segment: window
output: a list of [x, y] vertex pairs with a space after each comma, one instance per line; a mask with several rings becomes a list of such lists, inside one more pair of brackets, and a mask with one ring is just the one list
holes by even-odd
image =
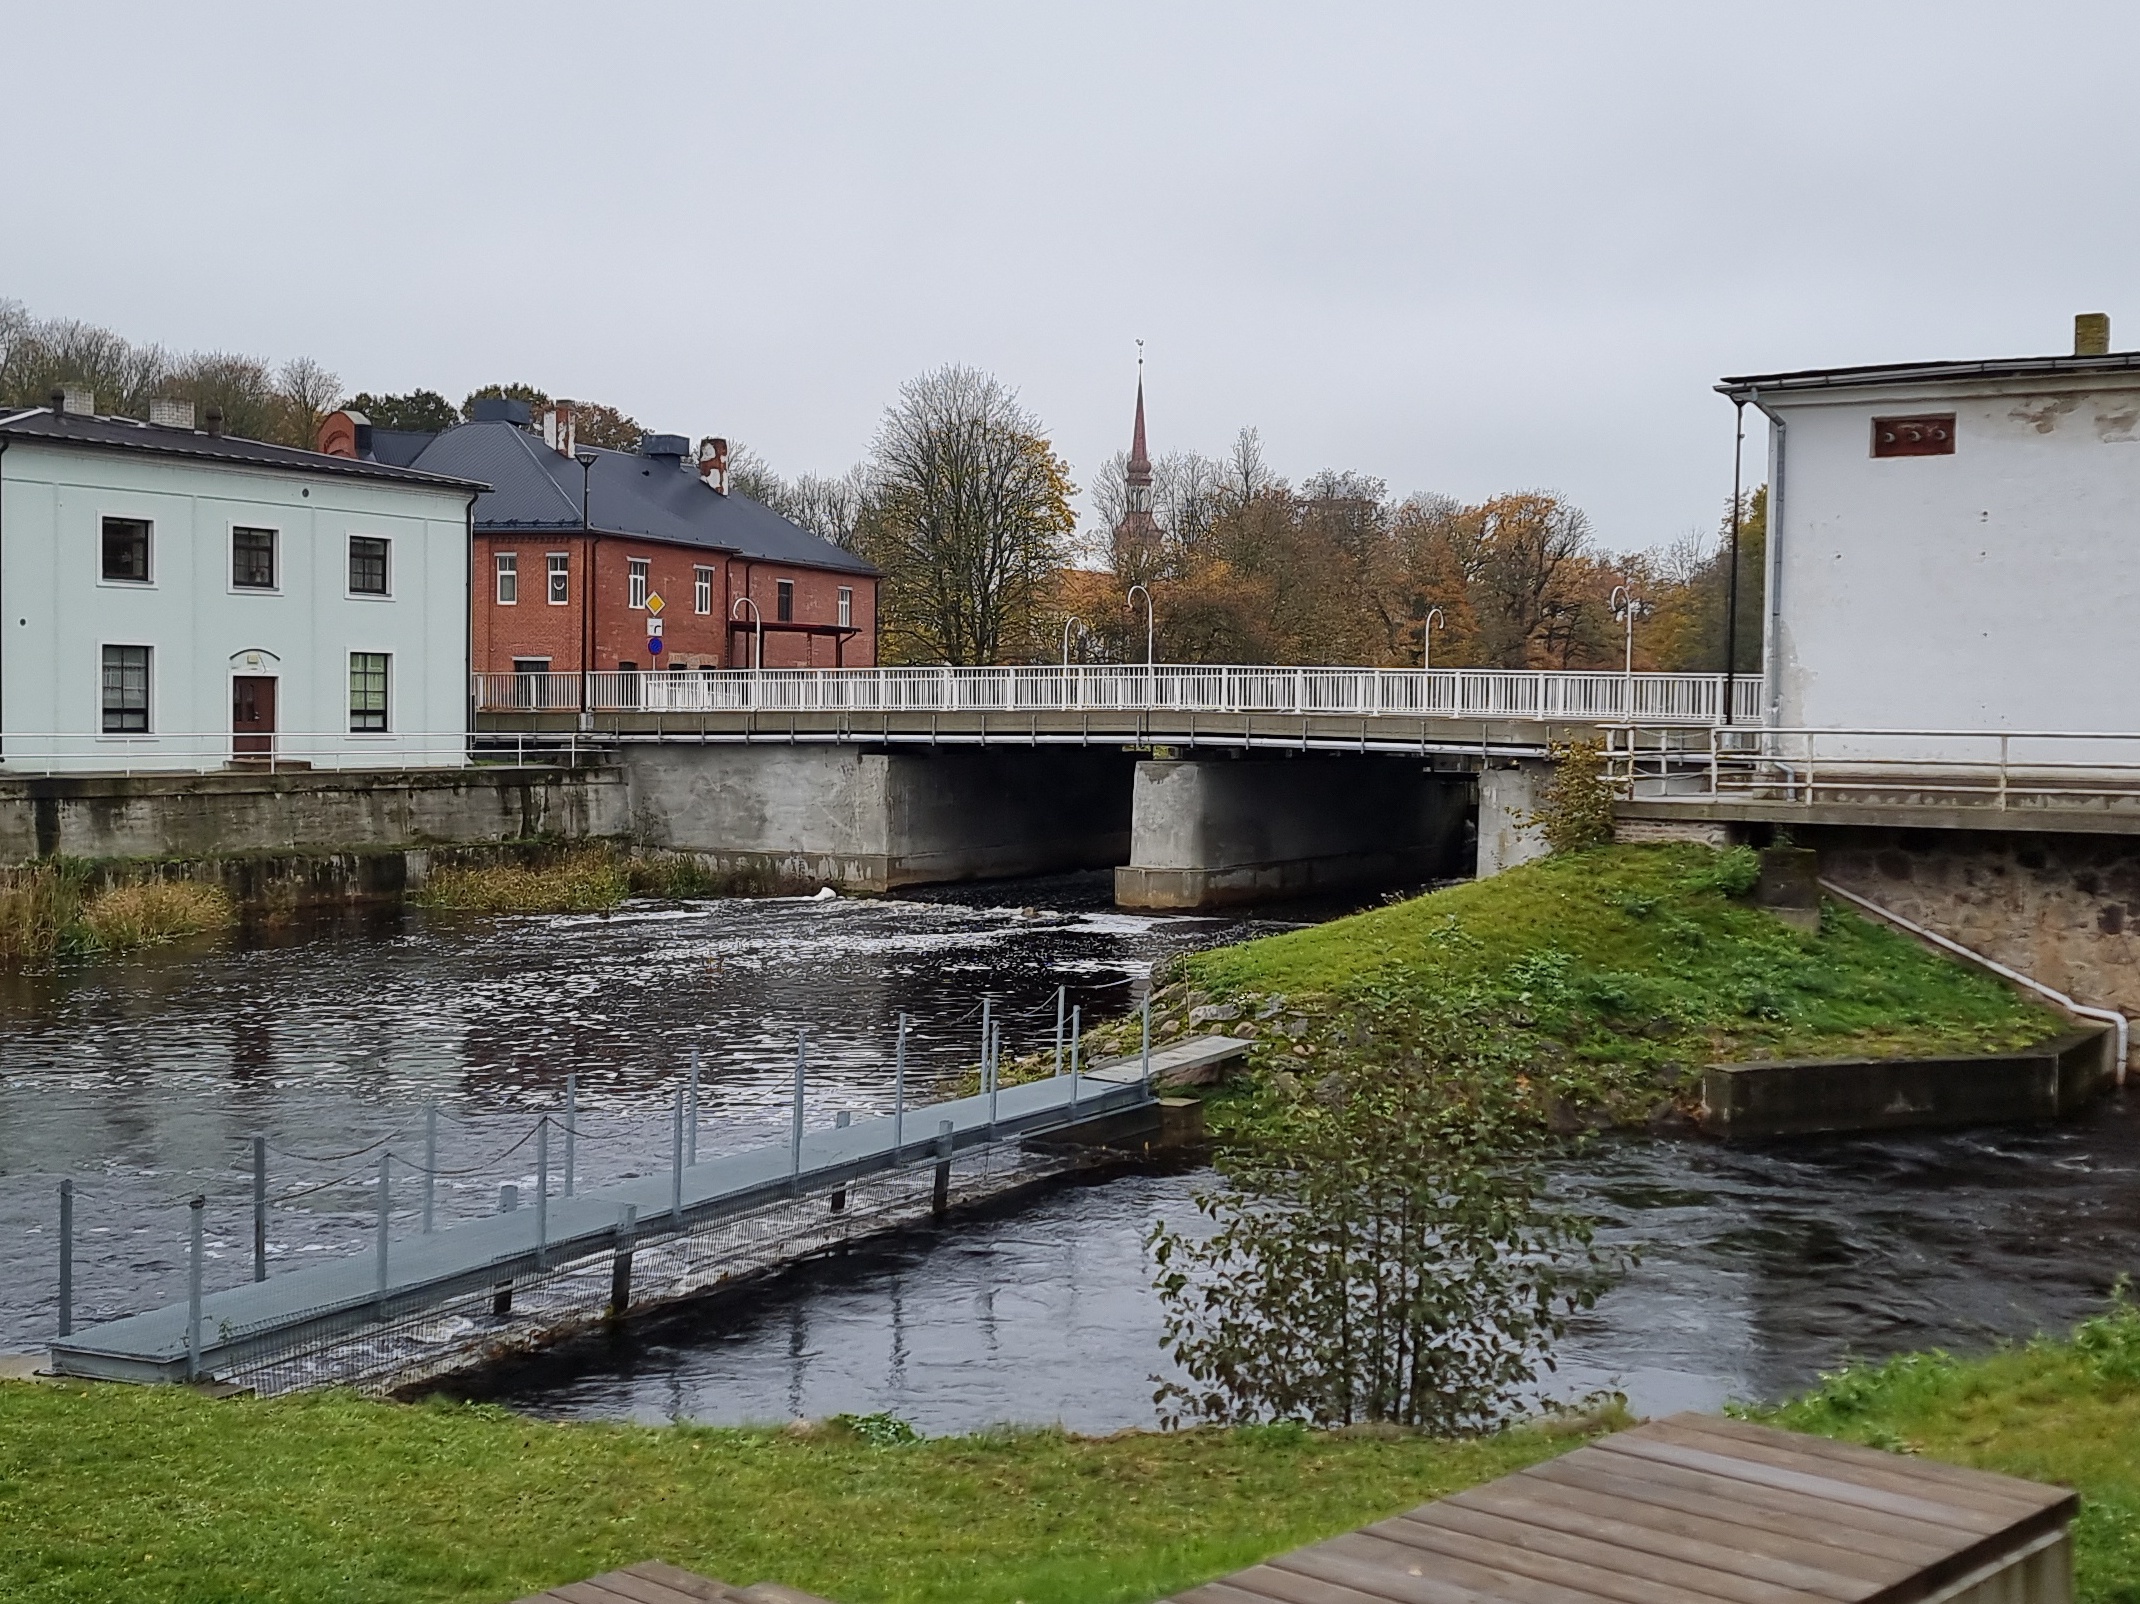
[[792, 622], [794, 614], [794, 586], [792, 581], [783, 579], [777, 582], [776, 619], [782, 622]]
[[1876, 458], [1954, 454], [1955, 448], [1955, 414], [1940, 414], [1873, 419], [1871, 455]]
[[349, 589], [352, 594], [386, 596], [389, 592], [388, 539], [376, 537], [351, 536], [349, 542]]
[[569, 555], [565, 553], [550, 553], [547, 558], [548, 601], [552, 605], [566, 605], [569, 601]]
[[633, 609], [642, 609], [646, 607], [649, 590], [649, 559], [628, 559], [628, 606]]
[[389, 653], [351, 652], [350, 657], [350, 729], [354, 731], [384, 731], [388, 729], [388, 695]]
[[838, 590], [837, 609], [837, 620], [840, 627], [847, 628], [852, 626], [852, 606], [853, 592], [851, 587], [841, 586]]
[[150, 523], [145, 520], [106, 516], [102, 521], [102, 578], [108, 581], [147, 583], [150, 578]]
[[276, 585], [276, 553], [277, 531], [266, 528], [234, 526], [232, 532], [232, 585], [237, 588], [274, 589]]
[[709, 567], [696, 567], [694, 571], [694, 611], [701, 615], [711, 614], [712, 601], [714, 570]]
[[499, 553], [495, 555], [496, 579], [496, 600], [499, 605], [515, 605], [517, 601], [517, 553]]
[[102, 730], [108, 733], [140, 733], [149, 730], [150, 648], [145, 646], [108, 646], [102, 647]]
[[551, 658], [513, 658], [513, 672], [517, 675], [546, 673], [550, 670]]

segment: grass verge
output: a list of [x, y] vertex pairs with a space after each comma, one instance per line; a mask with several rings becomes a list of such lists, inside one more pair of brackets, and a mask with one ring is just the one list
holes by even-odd
[[66, 860], [9, 872], [0, 886], [0, 962], [23, 964], [57, 956], [119, 951], [225, 928], [236, 922], [236, 905], [221, 888], [190, 881], [149, 880], [98, 886], [88, 865]]
[[181, 1390], [0, 1383], [0, 1596], [25, 1604], [103, 1600], [504, 1601], [653, 1555], [739, 1584], [771, 1578], [850, 1604], [1121, 1604], [1149, 1600], [1279, 1551], [1508, 1472], [1557, 1450], [1567, 1440], [1523, 1430], [1475, 1441], [1313, 1434], [1291, 1427], [1086, 1439], [1024, 1430], [878, 1447], [867, 1429], [753, 1430], [535, 1423], [489, 1407], [436, 1403], [402, 1407], [337, 1395], [212, 1402]]
[[[1188, 957], [1154, 997], [1157, 1038], [1217, 1028], [1256, 1037], [1261, 1076], [1317, 1077], [1369, 1056], [1387, 1063], [1493, 1037], [1489, 1058], [1535, 1080], [1545, 1102], [1625, 1124], [1656, 1117], [1698, 1094], [1698, 1069], [1711, 1062], [1785, 1058], [1893, 1057], [2016, 1050], [2064, 1031], [2063, 1017], [1840, 907], [1825, 907], [1817, 934], [1793, 931], [1746, 900], [1756, 869], [1752, 852], [1678, 846], [1608, 846], [1544, 859], [1507, 872], [1314, 927]], [[1131, 1051], [1138, 1027], [1124, 1020], [1095, 1033], [1088, 1051]]]

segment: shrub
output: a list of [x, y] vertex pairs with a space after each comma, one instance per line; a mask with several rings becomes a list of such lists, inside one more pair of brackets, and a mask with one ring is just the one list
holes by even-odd
[[1555, 768], [1539, 809], [1525, 822], [1541, 830], [1552, 852], [1567, 853], [1610, 843], [1614, 835], [1614, 809], [1617, 787], [1611, 776], [1603, 743], [1594, 739], [1551, 747], [1549, 754]]
[[91, 897], [80, 912], [81, 946], [108, 951], [149, 944], [228, 927], [236, 920], [236, 908], [230, 896], [219, 887], [183, 880], [153, 880], [111, 886]]
[[434, 870], [413, 901], [429, 907], [487, 913], [565, 913], [605, 911], [620, 904], [630, 891], [627, 871], [614, 853], [604, 847], [576, 849], [541, 864], [499, 863], [445, 866]]

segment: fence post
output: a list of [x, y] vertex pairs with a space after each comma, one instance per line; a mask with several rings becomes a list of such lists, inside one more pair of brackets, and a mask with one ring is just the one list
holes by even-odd
[[992, 997], [985, 993], [982, 999], [980, 1056], [983, 1090], [987, 1090], [989, 1056], [992, 1034]]
[[1151, 985], [1148, 979], [1141, 1009], [1141, 1042], [1142, 1080], [1147, 1098], [1151, 1096], [1152, 1082], [1151, 1059]]
[[799, 1030], [795, 1065], [791, 1130], [790, 1174], [792, 1178], [799, 1176], [804, 1119], [806, 1070], [806, 1030]]
[[896, 1164], [903, 1156], [903, 1131], [906, 1067], [906, 1047], [909, 1016], [903, 1012], [898, 1015], [898, 1029], [895, 1062], [895, 1098], [893, 1158]]
[[681, 1086], [676, 1091], [675, 1100], [672, 1163], [672, 1217], [679, 1228], [682, 1223], [682, 1198], [684, 1163], [684, 1090]]
[[[492, 1315], [503, 1317], [511, 1312], [513, 1294], [513, 1282], [508, 1279], [496, 1285], [492, 1304]], [[509, 1214], [516, 1211], [518, 1206], [518, 1186], [512, 1183], [502, 1183], [500, 1187], [498, 1213]]]
[[266, 1147], [264, 1135], [256, 1133], [253, 1138], [253, 1184], [252, 1188], [253, 1220], [253, 1279], [256, 1283], [266, 1280]]
[[[844, 1211], [848, 1189], [843, 1185], [833, 1192], [830, 1206], [833, 1212]], [[851, 1113], [843, 1109], [835, 1115], [835, 1129], [847, 1129], [851, 1123]]]
[[427, 1104], [426, 1113], [424, 1170], [422, 1198], [422, 1234], [431, 1234], [434, 1228], [435, 1187], [437, 1164], [437, 1107], [435, 1099]]
[[998, 1118], [998, 1096], [1001, 1042], [1001, 1024], [992, 1024], [988, 1052], [986, 1056], [984, 1072], [988, 1095], [988, 1116], [991, 1139], [994, 1139]]
[[1081, 1006], [1072, 1010], [1069, 1047], [1070, 1065], [1070, 1089], [1069, 1111], [1072, 1121], [1076, 1118], [1079, 1091], [1081, 1032]]
[[537, 1158], [536, 1231], [536, 1259], [538, 1266], [544, 1262], [547, 1252], [547, 1203], [549, 1176], [548, 1114], [539, 1115], [536, 1136]]
[[204, 1196], [196, 1195], [189, 1202], [190, 1228], [190, 1248], [188, 1282], [188, 1309], [186, 1333], [186, 1381], [197, 1381], [201, 1374], [201, 1350]]
[[935, 1166], [932, 1193], [932, 1214], [939, 1219], [947, 1212], [950, 1169], [954, 1142], [952, 1120], [944, 1119], [939, 1121], [935, 1145], [938, 1153], [938, 1161]]
[[377, 1188], [376, 1217], [376, 1290], [383, 1297], [387, 1287], [389, 1269], [388, 1262], [391, 1149], [381, 1154]]
[[621, 1318], [629, 1307], [636, 1228], [637, 1205], [628, 1203], [621, 1206], [612, 1266], [612, 1277], [608, 1316], [612, 1321]]
[[1058, 992], [1055, 1031], [1054, 1062], [1054, 1076], [1061, 1077], [1064, 1068], [1065, 1013], [1067, 993], [1067, 985], [1059, 985]]
[[73, 1183], [71, 1178], [63, 1178], [60, 1184], [58, 1322], [58, 1334], [63, 1337], [71, 1335], [73, 1291], [72, 1285]]
[[695, 1045], [692, 1050], [688, 1087], [685, 1156], [687, 1167], [698, 1164], [697, 1145], [701, 1084], [701, 1057], [699, 1048]]
[[567, 1198], [574, 1196], [576, 1123], [577, 1104], [576, 1099], [576, 1074], [567, 1074], [564, 1127], [564, 1159], [562, 1193]]

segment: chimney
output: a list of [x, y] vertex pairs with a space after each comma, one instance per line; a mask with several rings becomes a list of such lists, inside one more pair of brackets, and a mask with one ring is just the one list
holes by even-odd
[[2110, 352], [2110, 321], [2107, 313], [2078, 313], [2074, 319], [2074, 333], [2073, 354], [2077, 356], [2104, 356]]
[[212, 438], [220, 438], [223, 432], [224, 416], [223, 409], [216, 405], [210, 405], [205, 411], [205, 423], [207, 435]]
[[54, 410], [82, 416], [95, 416], [95, 400], [94, 391], [88, 388], [69, 385], [54, 393], [58, 403]]
[[566, 457], [574, 457], [576, 450], [576, 424], [574, 403], [571, 399], [559, 398], [550, 411], [545, 413], [543, 423], [543, 438], [551, 448]]
[[315, 447], [321, 454], [353, 459], [369, 458], [371, 451], [371, 426], [367, 415], [359, 411], [343, 409], [327, 415], [322, 421], [316, 434]]
[[149, 423], [154, 426], [190, 431], [195, 428], [195, 407], [191, 401], [157, 398], [149, 402]]
[[698, 471], [703, 481], [718, 494], [725, 496], [729, 493], [729, 442], [723, 437], [704, 437], [700, 442], [698, 456]]

